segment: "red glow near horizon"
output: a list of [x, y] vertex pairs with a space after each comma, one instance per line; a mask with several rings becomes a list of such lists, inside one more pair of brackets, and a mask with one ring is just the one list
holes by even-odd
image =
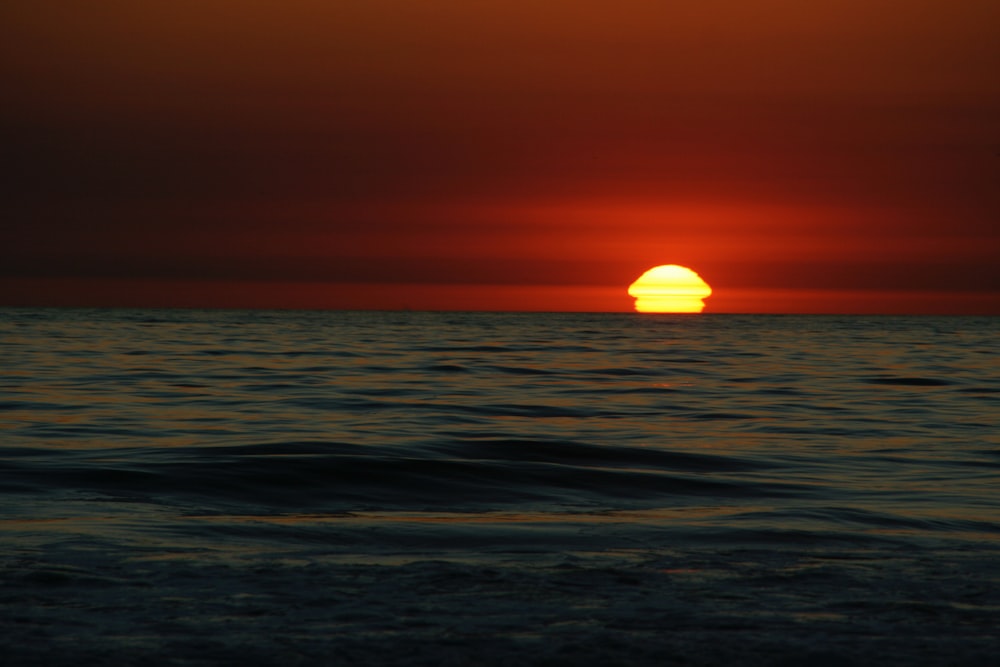
[[890, 0], [908, 21], [888, 21], [894, 9], [861, 0], [816, 5], [787, 3], [768, 13], [739, 0], [700, 3], [494, 2], [251, 3], [217, 0], [210, 12], [194, 1], [56, 7], [50, 0], [8, 0], [3, 11], [5, 103], [0, 110], [12, 172], [0, 203], [0, 305], [89, 305], [630, 311], [633, 303], [624, 290], [643, 269], [670, 259], [712, 277], [710, 312], [894, 312], [1000, 314], [1000, 189], [996, 188], [1000, 79], [999, 4], [992, 0]]

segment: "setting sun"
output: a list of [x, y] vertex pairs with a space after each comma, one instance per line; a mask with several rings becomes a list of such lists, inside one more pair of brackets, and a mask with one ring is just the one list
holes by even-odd
[[629, 286], [628, 294], [635, 299], [635, 311], [649, 313], [700, 313], [704, 308], [704, 299], [711, 295], [712, 289], [698, 274], [689, 268], [677, 265], [661, 265], [648, 270]]

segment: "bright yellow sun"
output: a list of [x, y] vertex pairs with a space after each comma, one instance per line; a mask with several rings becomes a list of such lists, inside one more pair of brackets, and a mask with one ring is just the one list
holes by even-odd
[[698, 274], [689, 268], [677, 265], [661, 265], [648, 270], [628, 287], [628, 294], [636, 299], [635, 304], [636, 311], [647, 313], [700, 313], [705, 305], [703, 300], [712, 294], [712, 289]]

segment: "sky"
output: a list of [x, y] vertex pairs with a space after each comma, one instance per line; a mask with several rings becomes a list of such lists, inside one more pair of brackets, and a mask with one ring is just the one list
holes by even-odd
[[614, 0], [368, 0], [356, 2], [321, 0], [6, 0], [0, 7], [0, 129], [9, 173], [0, 183], [0, 305], [631, 311], [628, 285], [653, 265], [679, 264], [696, 270], [713, 289], [704, 312], [1000, 314], [1000, 4], [994, 0]]

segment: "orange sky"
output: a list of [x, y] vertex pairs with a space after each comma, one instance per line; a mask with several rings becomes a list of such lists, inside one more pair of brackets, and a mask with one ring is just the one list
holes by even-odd
[[632, 310], [626, 287], [652, 265], [675, 263], [694, 268], [714, 288], [705, 312], [1000, 313], [1000, 5], [995, 0], [665, 1], [369, 0], [362, 2], [230, 0], [65, 3], [54, 0], [7, 0], [0, 9], [0, 68], [6, 87], [0, 118], [7, 160], [16, 173], [0, 184], [0, 304], [551, 310]]

